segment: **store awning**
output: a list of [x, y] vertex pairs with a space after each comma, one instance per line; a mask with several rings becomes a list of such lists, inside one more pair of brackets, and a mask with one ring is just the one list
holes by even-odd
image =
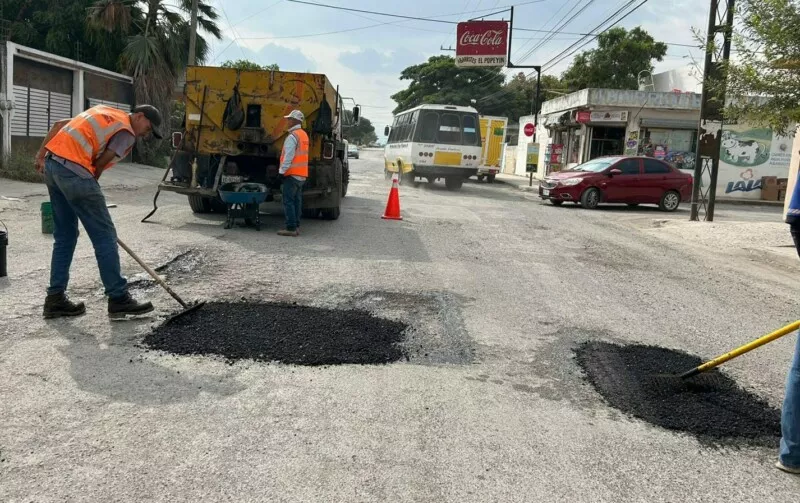
[[699, 119], [694, 120], [676, 119], [643, 118], [640, 121], [640, 127], [662, 128], [669, 129], [698, 129], [699, 125]]

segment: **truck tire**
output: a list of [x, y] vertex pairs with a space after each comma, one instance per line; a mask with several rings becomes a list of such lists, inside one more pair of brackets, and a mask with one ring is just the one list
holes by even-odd
[[197, 195], [189, 195], [188, 198], [191, 209], [194, 213], [203, 214], [212, 212], [211, 199]]
[[341, 197], [343, 198], [346, 196], [348, 189], [350, 176], [349, 163], [343, 166], [342, 187]]
[[338, 158], [334, 160], [334, 167], [335, 183], [337, 187], [339, 195], [339, 202], [336, 207], [330, 208], [323, 208], [320, 210], [322, 218], [326, 220], [337, 220], [340, 215], [340, 204], [343, 192], [343, 185], [342, 181], [343, 171], [342, 161]]
[[337, 220], [340, 215], [340, 207], [333, 208], [328, 208], [321, 210], [321, 215], [324, 220]]
[[453, 191], [461, 189], [464, 180], [463, 177], [457, 176], [445, 177], [445, 184], [447, 189]]
[[494, 183], [496, 176], [496, 174], [489, 174], [488, 176], [487, 174], [487, 180], [489, 184]]

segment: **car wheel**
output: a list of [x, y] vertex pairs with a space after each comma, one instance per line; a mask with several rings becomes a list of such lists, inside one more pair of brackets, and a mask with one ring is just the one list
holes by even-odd
[[496, 176], [495, 174], [490, 174], [487, 176], [487, 180], [489, 184], [494, 183]]
[[562, 205], [564, 201], [560, 200], [551, 200], [553, 199], [549, 200], [550, 204], [551, 204], [554, 206], [560, 206]]
[[588, 188], [581, 196], [581, 203], [584, 208], [591, 209], [595, 209], [599, 205], [601, 197], [600, 191], [596, 188]]
[[679, 206], [681, 201], [681, 197], [679, 193], [675, 191], [667, 191], [662, 197], [660, 202], [659, 207], [662, 211], [673, 212], [677, 210]]

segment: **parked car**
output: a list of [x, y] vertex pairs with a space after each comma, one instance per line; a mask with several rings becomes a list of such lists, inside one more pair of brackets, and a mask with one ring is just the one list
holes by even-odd
[[352, 158], [359, 159], [359, 150], [357, 146], [352, 144], [349, 144], [347, 150], [348, 148], [347, 154], [348, 158]]
[[676, 211], [681, 202], [689, 202], [691, 198], [693, 180], [692, 176], [677, 169], [665, 162], [649, 157], [612, 156], [598, 158], [579, 165], [574, 168], [549, 175], [539, 185], [539, 196], [557, 206], [567, 201], [579, 203], [585, 208], [594, 209], [601, 203], [625, 203], [631, 206], [642, 204], [656, 204], [664, 211]]

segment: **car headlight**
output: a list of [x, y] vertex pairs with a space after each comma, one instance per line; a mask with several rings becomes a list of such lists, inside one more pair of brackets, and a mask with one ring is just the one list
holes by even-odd
[[579, 184], [583, 181], [582, 178], [569, 178], [567, 179], [559, 180], [559, 184], [563, 186], [574, 186]]

